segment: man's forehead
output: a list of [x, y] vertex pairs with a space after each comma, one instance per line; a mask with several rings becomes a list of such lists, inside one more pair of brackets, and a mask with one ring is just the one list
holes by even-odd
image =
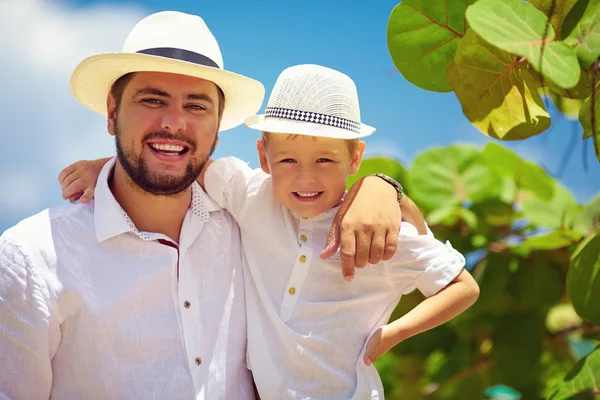
[[167, 88], [172, 90], [174, 89], [180, 92], [185, 92], [196, 91], [209, 88], [216, 90], [216, 85], [214, 82], [200, 78], [191, 76], [162, 72], [153, 72], [144, 71], [134, 73], [130, 83], [130, 86], [138, 88], [145, 86], [150, 86], [161, 89], [166, 90]]

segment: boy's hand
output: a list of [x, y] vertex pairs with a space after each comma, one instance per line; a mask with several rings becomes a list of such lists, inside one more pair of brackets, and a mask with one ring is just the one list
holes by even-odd
[[383, 325], [377, 329], [374, 334], [370, 337], [366, 347], [363, 360], [366, 365], [370, 365], [376, 361], [380, 357], [388, 351], [394, 345], [388, 325]]
[[84, 204], [94, 198], [94, 191], [98, 177], [107, 159], [101, 159], [99, 160], [88, 161], [84, 160], [75, 162], [61, 171], [59, 175], [58, 180], [61, 186], [63, 199], [68, 199], [71, 203], [78, 200]]

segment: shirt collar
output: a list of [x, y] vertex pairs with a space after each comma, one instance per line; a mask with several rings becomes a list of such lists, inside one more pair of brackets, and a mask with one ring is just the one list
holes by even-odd
[[[94, 210], [94, 219], [97, 242], [101, 242], [108, 239], [127, 232], [132, 232], [144, 240], [154, 240], [153, 234], [147, 232], [139, 231], [133, 222], [114, 197], [108, 185], [108, 180], [112, 173], [117, 159], [113, 158], [105, 164], [98, 178], [95, 191]], [[194, 218], [203, 223], [207, 222], [210, 218], [210, 212], [222, 210], [206, 193], [195, 181], [192, 185], [192, 200], [190, 206], [190, 210]]]

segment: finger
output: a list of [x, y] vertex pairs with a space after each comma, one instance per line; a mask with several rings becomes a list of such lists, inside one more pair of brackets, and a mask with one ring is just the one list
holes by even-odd
[[66, 187], [64, 187], [62, 191], [62, 195], [64, 199], [68, 198], [75, 194], [79, 192], [83, 192], [85, 189], [80, 179], [75, 179], [74, 181], [69, 183]]
[[84, 192], [80, 191], [68, 197], [68, 200], [72, 203], [78, 200], [79, 200], [83, 193]]
[[76, 163], [74, 163], [65, 168], [60, 172], [58, 177], [58, 181], [61, 182], [71, 174], [77, 170]]
[[398, 241], [399, 229], [391, 228], [387, 231], [385, 242], [385, 247], [382, 259], [386, 261], [391, 259], [397, 251], [397, 245]]
[[340, 252], [342, 268], [342, 273], [346, 281], [351, 281], [354, 276], [356, 241], [355, 235], [353, 230], [350, 229], [344, 224], [341, 225], [340, 240]]
[[355, 255], [356, 263], [356, 267], [362, 268], [368, 265], [369, 258], [371, 245], [372, 233], [368, 231], [366, 232], [356, 234], [356, 257]]
[[81, 204], [82, 203], [86, 203], [93, 199], [94, 197], [94, 188], [90, 186], [88, 186], [83, 192], [83, 194], [80, 199]]
[[333, 256], [337, 251], [340, 245], [340, 231], [338, 222], [334, 218], [334, 222], [330, 230], [326, 243], [325, 248], [321, 251], [320, 256], [321, 259], [327, 259]]
[[382, 261], [385, 249], [386, 242], [386, 238], [387, 230], [384, 232], [375, 232], [372, 237], [371, 241], [371, 245], [368, 262], [372, 265], [376, 264]]
[[70, 193], [69, 195], [65, 195], [65, 189], [74, 182], [78, 180], [80, 177], [80, 173], [79, 171], [75, 171], [63, 179], [60, 183], [61, 188], [63, 191], [63, 198], [70, 197], [68, 196], [72, 194], [74, 193]]

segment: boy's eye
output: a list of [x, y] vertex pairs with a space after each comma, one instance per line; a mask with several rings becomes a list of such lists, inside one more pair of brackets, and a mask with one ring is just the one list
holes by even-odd
[[285, 158], [287, 159], [283, 159], [279, 162], [286, 163], [291, 163], [295, 162], [295, 160], [291, 158]]
[[319, 163], [332, 162], [332, 160], [327, 158], [320, 158], [316, 161]]

